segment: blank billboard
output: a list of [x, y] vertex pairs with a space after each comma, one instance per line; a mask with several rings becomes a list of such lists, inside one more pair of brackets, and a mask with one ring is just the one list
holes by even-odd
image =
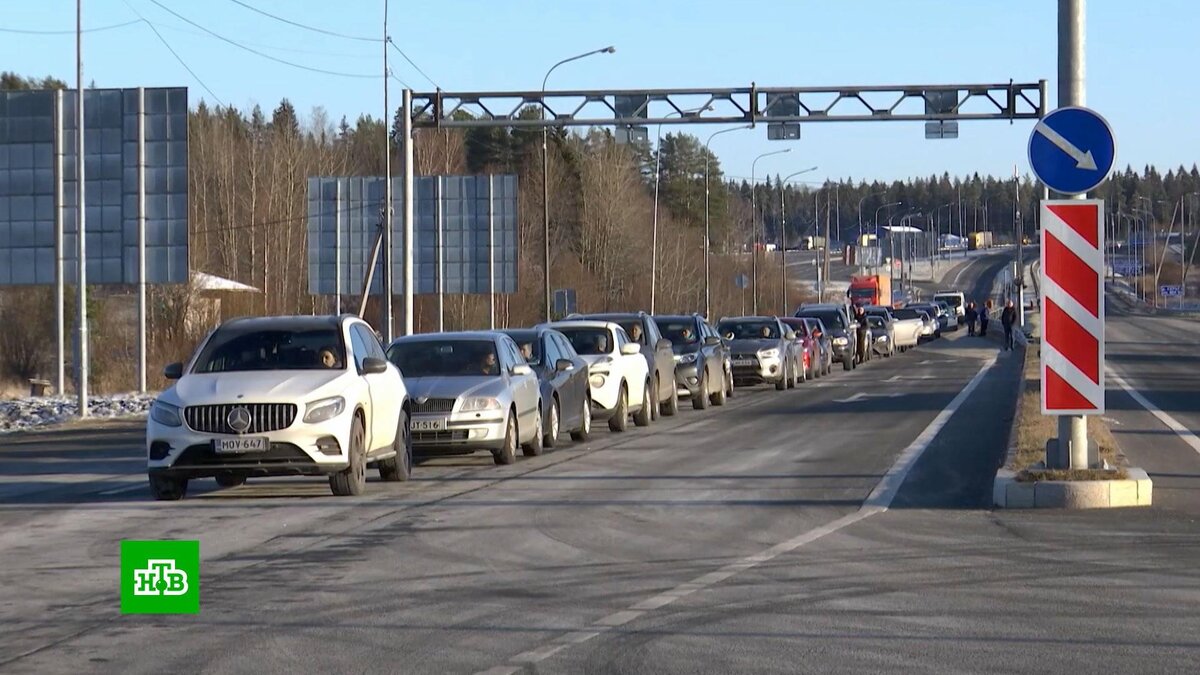
[[[414, 277], [416, 294], [430, 294], [438, 292], [438, 269], [441, 265], [444, 293], [486, 294], [494, 291], [489, 281], [489, 268], [495, 269], [494, 288], [495, 293], [514, 293], [517, 286], [517, 247], [516, 243], [517, 179], [514, 175], [474, 176], [421, 176], [414, 180]], [[314, 295], [337, 295], [339, 289], [344, 296], [361, 293], [371, 249], [383, 215], [384, 185], [383, 177], [312, 177], [308, 182], [309, 290]], [[402, 178], [393, 178], [393, 231], [392, 264], [395, 293], [403, 293], [403, 259], [404, 247]], [[370, 292], [382, 293], [382, 281], [377, 273]]]
[[[138, 282], [137, 239], [139, 208], [139, 114], [144, 112], [145, 196], [147, 282], [152, 283], [185, 283], [188, 279], [188, 143], [186, 87], [134, 89], [90, 89], [85, 91], [85, 161], [88, 282], [98, 284], [133, 284]], [[0, 92], [0, 285], [52, 284], [55, 280], [55, 217], [62, 206], [64, 283], [75, 283], [78, 227], [76, 222], [75, 91], [62, 91], [62, 121], [55, 116], [57, 92], [46, 90]], [[61, 181], [62, 204], [56, 202], [56, 189]], [[57, 169], [61, 152], [61, 174]]]

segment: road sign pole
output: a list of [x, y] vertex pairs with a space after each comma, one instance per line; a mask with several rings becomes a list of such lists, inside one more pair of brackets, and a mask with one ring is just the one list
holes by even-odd
[[86, 274], [87, 270], [86, 239], [85, 125], [84, 121], [85, 89], [83, 78], [82, 51], [82, 0], [77, 0], [76, 61], [76, 182], [77, 294], [77, 335], [76, 356], [78, 417], [88, 417], [88, 390], [89, 368], [87, 297]]
[[[1058, 85], [1059, 107], [1086, 105], [1085, 19], [1086, 0], [1059, 0], [1058, 27]], [[1085, 417], [1081, 415], [1060, 417], [1058, 427], [1058, 444], [1061, 449], [1069, 441], [1069, 468], [1079, 469], [1088, 467], [1091, 455], [1089, 451]], [[1074, 196], [1078, 199], [1087, 199], [1086, 193]]]

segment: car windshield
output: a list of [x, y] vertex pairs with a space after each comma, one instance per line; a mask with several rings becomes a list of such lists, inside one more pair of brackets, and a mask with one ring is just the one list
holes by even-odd
[[699, 340], [694, 320], [680, 320], [656, 319], [656, 323], [661, 334], [672, 343], [673, 349], [677, 351], [698, 344]]
[[918, 319], [922, 319], [923, 313], [919, 312], [915, 309], [909, 308], [903, 308], [894, 311], [894, 316], [898, 319], [905, 320]]
[[849, 295], [853, 300], [866, 301], [872, 300], [876, 294], [876, 289], [868, 287], [856, 287], [850, 289]]
[[944, 302], [948, 305], [956, 308], [960, 306], [962, 302], [961, 296], [956, 295], [935, 295], [935, 300]]
[[603, 355], [613, 353], [613, 338], [608, 328], [558, 326], [557, 330], [567, 337], [578, 354], [585, 356], [592, 355]]
[[531, 365], [540, 365], [542, 361], [541, 346], [541, 342], [536, 332], [532, 331], [502, 331], [514, 340], [526, 361]]
[[885, 325], [884, 320], [881, 316], [873, 315], [867, 315], [867, 321], [868, 325], [872, 328], [883, 328]]
[[780, 338], [778, 327], [772, 322], [757, 320], [750, 320], [746, 321], [722, 321], [718, 327], [718, 332], [728, 339], [743, 340], [768, 339], [776, 339]]
[[405, 377], [413, 378], [443, 376], [498, 377], [501, 373], [495, 342], [488, 340], [414, 340], [395, 343], [388, 351], [388, 359], [397, 366]]
[[200, 354], [192, 373], [214, 373], [246, 371], [345, 369], [345, 350], [339, 331], [334, 326], [323, 326], [309, 330], [266, 330], [218, 329]]
[[840, 313], [835, 311], [804, 311], [802, 316], [816, 318], [820, 320], [825, 326], [836, 329], [846, 327]]

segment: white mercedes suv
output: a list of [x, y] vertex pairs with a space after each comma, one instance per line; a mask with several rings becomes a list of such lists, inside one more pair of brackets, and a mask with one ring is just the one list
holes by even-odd
[[177, 381], [157, 398], [148, 416], [146, 442], [151, 495], [158, 500], [181, 500], [191, 478], [214, 477], [221, 487], [236, 487], [252, 476], [327, 475], [334, 495], [359, 495], [365, 490], [367, 464], [375, 464], [385, 482], [408, 480], [412, 459], [408, 393], [399, 370], [387, 360], [381, 343], [369, 325], [357, 317], [345, 315], [245, 318], [228, 321], [208, 335], [189, 363], [166, 366], [164, 376]]
[[599, 320], [571, 320], [545, 324], [565, 335], [578, 354], [588, 365], [593, 416], [602, 419], [607, 417], [610, 430], [618, 433], [626, 429], [631, 411], [636, 425], [641, 427], [651, 424], [654, 402], [652, 396], [651, 379], [647, 359], [642, 355], [640, 345], [632, 341], [620, 324]]

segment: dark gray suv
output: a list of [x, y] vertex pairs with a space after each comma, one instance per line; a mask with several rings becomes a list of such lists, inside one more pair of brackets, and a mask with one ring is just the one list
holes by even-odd
[[817, 318], [824, 324], [831, 338], [835, 361], [841, 361], [844, 369], [848, 371], [855, 368], [858, 360], [856, 332], [858, 327], [857, 323], [850, 314], [846, 305], [828, 303], [824, 304], [803, 304], [794, 316], [801, 318]]
[[711, 326], [698, 314], [687, 315], [655, 316], [654, 319], [665, 338], [671, 341], [675, 360], [675, 385], [679, 396], [690, 398], [695, 409], [704, 409], [711, 403], [717, 406], [723, 405], [727, 397], [732, 396], [733, 384], [729, 348]]

